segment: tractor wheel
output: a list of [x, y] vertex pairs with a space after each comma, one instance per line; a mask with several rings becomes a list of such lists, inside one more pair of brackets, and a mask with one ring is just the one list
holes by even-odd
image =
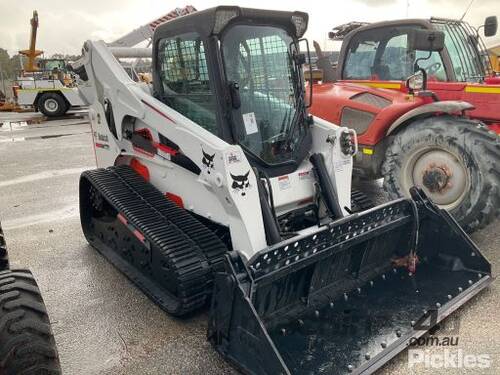
[[6, 270], [0, 272], [0, 319], [1, 323], [0, 328], [0, 374], [10, 375], [19, 374], [62, 374], [55, 342], [46, 309], [38, 287], [30, 271], [26, 270]]
[[464, 229], [469, 232], [482, 228], [498, 216], [500, 208], [500, 171], [498, 167], [500, 160], [500, 137], [479, 122], [448, 116], [440, 116], [420, 120], [411, 124], [395, 135], [387, 150], [382, 169], [384, 177], [384, 187], [391, 199], [409, 195], [409, 188], [415, 185], [421, 187], [430, 198], [441, 208], [449, 211]]
[[63, 96], [57, 93], [47, 92], [42, 94], [38, 101], [37, 107], [45, 116], [50, 117], [58, 117], [63, 115], [68, 111], [69, 107], [65, 100]]

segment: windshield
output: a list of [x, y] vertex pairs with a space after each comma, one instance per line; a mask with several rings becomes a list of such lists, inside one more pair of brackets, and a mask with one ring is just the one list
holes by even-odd
[[230, 28], [222, 40], [222, 50], [227, 80], [238, 84], [241, 101], [241, 106], [234, 117], [234, 134], [238, 142], [253, 154], [269, 164], [275, 164], [293, 159], [305, 132], [304, 126], [300, 125], [304, 122], [304, 115], [302, 73], [292, 57], [295, 50], [295, 44], [285, 30], [275, 27], [237, 25]]
[[414, 73], [414, 65], [417, 60], [419, 68], [426, 69], [429, 80], [446, 81], [447, 77], [443, 62], [439, 53], [416, 50], [411, 49], [409, 44], [408, 33], [417, 26], [410, 25], [397, 27], [381, 27], [360, 32], [351, 40], [344, 66], [343, 79], [364, 80], [405, 80]]
[[56, 69], [64, 71], [66, 65], [64, 60], [55, 59], [53, 60], [45, 60], [44, 63], [44, 70], [49, 71]]

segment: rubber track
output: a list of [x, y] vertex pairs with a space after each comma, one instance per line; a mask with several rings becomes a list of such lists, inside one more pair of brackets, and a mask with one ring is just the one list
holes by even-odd
[[120, 166], [84, 172], [83, 175], [104, 197], [116, 210], [124, 215], [128, 221], [148, 239], [152, 245], [159, 249], [161, 254], [169, 261], [170, 270], [165, 272], [174, 272], [178, 283], [176, 287], [177, 293], [176, 297], [180, 304], [179, 311], [166, 310], [176, 315], [183, 315], [199, 308], [205, 304], [212, 290], [213, 273], [221, 268], [224, 255], [227, 250], [225, 246], [218, 237], [186, 211], [170, 201], [152, 185], [146, 181], [128, 166]]

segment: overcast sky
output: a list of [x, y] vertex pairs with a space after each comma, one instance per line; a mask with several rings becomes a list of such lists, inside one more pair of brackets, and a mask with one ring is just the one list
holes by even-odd
[[[114, 40], [129, 31], [162, 15], [177, 7], [192, 5], [199, 10], [219, 5], [235, 5], [282, 10], [297, 10], [309, 12], [310, 20], [307, 38], [318, 40], [323, 47], [333, 48], [326, 40], [327, 32], [334, 26], [354, 20], [370, 22], [408, 17], [413, 18], [426, 18], [433, 16], [452, 18], [460, 18], [471, 0], [308, 0], [242, 0], [238, 1], [226, 0], [193, 0], [187, 3], [181, 1], [135, 0], [0, 0], [0, 47], [5, 48], [12, 54], [28, 47], [29, 35], [29, 21], [35, 8], [38, 12], [40, 21], [37, 44], [37, 48], [43, 50], [49, 55], [56, 52], [72, 54], [78, 54], [85, 40], [92, 39]], [[487, 15], [496, 15], [500, 17], [500, 0], [475, 0], [465, 19], [475, 26], [481, 25]], [[500, 35], [486, 40], [487, 45], [500, 44]]]

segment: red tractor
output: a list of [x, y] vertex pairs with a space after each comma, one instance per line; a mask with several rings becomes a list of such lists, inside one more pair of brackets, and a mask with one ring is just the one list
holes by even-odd
[[[324, 77], [335, 76], [334, 82], [315, 82], [311, 112], [317, 116], [357, 131], [360, 150], [355, 159], [356, 175], [369, 179], [384, 178], [384, 187], [391, 199], [407, 195], [411, 186], [418, 185], [442, 208], [448, 209], [466, 230], [471, 231], [484, 226], [498, 216], [500, 205], [500, 173], [496, 166], [500, 159], [500, 78], [493, 72], [487, 52], [477, 31], [463, 21], [432, 18], [431, 20], [401, 20], [373, 24], [353, 23], [340, 27], [329, 35], [331, 39], [343, 40], [338, 63], [335, 72], [317, 47], [318, 68], [329, 71]], [[497, 27], [496, 17], [487, 17], [483, 32], [487, 36], [495, 35]]]

